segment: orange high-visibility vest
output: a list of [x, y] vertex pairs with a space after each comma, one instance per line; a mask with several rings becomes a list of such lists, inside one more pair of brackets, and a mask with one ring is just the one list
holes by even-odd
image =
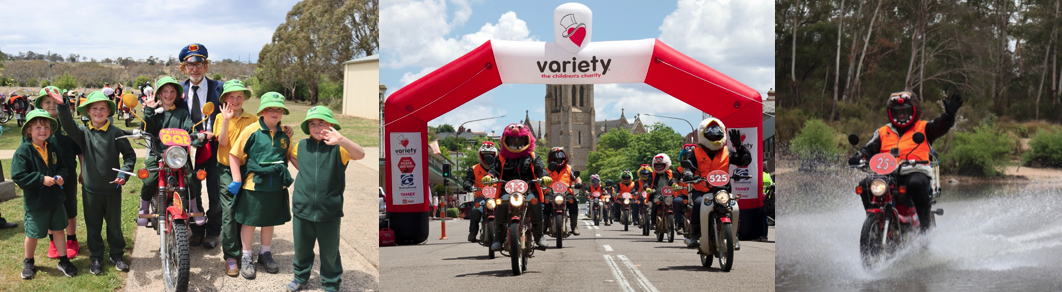
[[481, 164], [476, 164], [473, 168], [475, 179], [474, 184], [477, 189], [480, 189], [475, 192], [475, 197], [478, 198], [483, 196], [482, 189], [486, 187], [482, 182], [483, 177], [488, 174], [488, 171], [482, 168]]
[[913, 141], [913, 137], [915, 133], [921, 133], [925, 134], [926, 121], [917, 121], [915, 125], [901, 136], [895, 132], [888, 126], [881, 127], [878, 131], [878, 135], [881, 140], [881, 144], [880, 153], [888, 153], [893, 148], [899, 148], [899, 153], [901, 157], [897, 157], [897, 159], [906, 160], [929, 160], [930, 147], [927, 145], [920, 146]]
[[[702, 147], [695, 147], [694, 151], [695, 157], [698, 163], [697, 168], [697, 175], [706, 178], [711, 171], [720, 170], [729, 173], [729, 151], [725, 148], [718, 151], [722, 151], [713, 159], [706, 153]], [[707, 192], [709, 189], [707, 182], [694, 183], [694, 189], [703, 192]]]

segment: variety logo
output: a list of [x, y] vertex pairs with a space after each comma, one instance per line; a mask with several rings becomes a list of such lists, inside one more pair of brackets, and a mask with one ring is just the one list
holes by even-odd
[[575, 14], [568, 14], [561, 18], [560, 24], [563, 28], [562, 37], [567, 39], [576, 45], [581, 47], [584, 39], [586, 35], [586, 23], [579, 23], [575, 18]]
[[592, 40], [592, 22], [593, 18], [592, 13], [589, 8], [582, 4], [576, 3], [566, 3], [557, 7], [554, 11], [554, 42], [566, 51], [570, 53], [574, 54], [589, 46]]
[[409, 140], [402, 135], [400, 135], [399, 138], [399, 140], [403, 147], [408, 147], [409, 141]]

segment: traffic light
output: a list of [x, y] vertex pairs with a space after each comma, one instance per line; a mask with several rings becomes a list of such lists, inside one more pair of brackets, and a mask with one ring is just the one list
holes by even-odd
[[444, 178], [449, 178], [451, 177], [450, 172], [451, 174], [451, 165], [447, 163], [445, 164], [443, 164], [442, 170], [442, 174]]

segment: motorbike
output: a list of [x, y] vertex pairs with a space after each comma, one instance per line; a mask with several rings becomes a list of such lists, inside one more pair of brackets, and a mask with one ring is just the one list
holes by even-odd
[[9, 99], [6, 105], [8, 109], [10, 116], [16, 120], [19, 127], [22, 127], [25, 122], [25, 116], [28, 109], [28, 102], [25, 96], [16, 95], [16, 96], [9, 97]]
[[658, 242], [664, 241], [663, 240], [666, 235], [669, 243], [674, 241], [675, 231], [672, 206], [674, 198], [671, 187], [660, 187], [659, 191], [662, 205], [660, 210], [658, 210], [656, 218], [655, 232]]
[[5, 95], [0, 100], [0, 123], [5, 123], [9, 121], [14, 115], [11, 108], [8, 104], [8, 99]]
[[602, 196], [601, 203], [601, 220], [604, 222], [605, 226], [610, 226], [613, 222], [613, 216], [612, 205], [613, 203], [611, 194], [607, 192]]
[[519, 275], [526, 271], [529, 258], [533, 257], [535, 244], [532, 231], [531, 221], [527, 213], [527, 204], [539, 204], [537, 198], [527, 199], [527, 197], [535, 195], [529, 191], [529, 185], [534, 186], [542, 180], [540, 179], [526, 181], [517, 179], [507, 181], [495, 179], [487, 184], [491, 185], [502, 183], [507, 194], [503, 195], [500, 200], [509, 200], [509, 211], [508, 228], [501, 253], [504, 256], [510, 257], [512, 270], [514, 275]]
[[117, 112], [118, 119], [126, 121], [124, 126], [129, 127], [131, 122], [134, 118], [133, 112], [132, 108], [125, 106], [123, 101], [123, 103], [119, 103], [118, 114]]
[[640, 197], [637, 199], [642, 202], [642, 206], [639, 210], [639, 227], [641, 228], [643, 236], [649, 236], [650, 214], [651, 203], [648, 199], [649, 192], [645, 190], [640, 192]]
[[544, 214], [544, 216], [551, 216], [549, 220], [547, 226], [551, 226], [546, 234], [557, 239], [557, 249], [563, 248], [563, 239], [568, 237], [573, 234], [570, 229], [569, 220], [573, 220], [568, 214], [567, 203], [574, 203], [575, 197], [569, 190], [567, 183], [558, 181], [553, 183], [550, 189], [552, 192], [545, 195], [545, 200], [553, 205], [553, 214]]
[[624, 226], [624, 231], [629, 231], [629, 226], [632, 222], [631, 205], [631, 201], [633, 197], [629, 192], [625, 192], [619, 195], [618, 200], [622, 200], [622, 208], [620, 211], [620, 216], [619, 220]]
[[[495, 222], [495, 207], [501, 204], [501, 199], [497, 197], [497, 188], [493, 186], [488, 186], [480, 190], [473, 188], [472, 192], [481, 191], [484, 197], [484, 211], [481, 216], [479, 232], [479, 244], [488, 248], [488, 255], [489, 259], [495, 259], [495, 252], [490, 250], [490, 246], [493, 242], [494, 238]], [[481, 206], [477, 204], [473, 207], [478, 208]]]
[[[919, 236], [922, 224], [931, 224], [936, 216], [943, 215], [943, 209], [937, 209], [930, 212], [930, 217], [925, 223], [919, 218], [915, 207], [896, 203], [896, 196], [906, 194], [906, 186], [899, 185], [901, 170], [906, 167], [914, 167], [918, 165], [930, 165], [932, 161], [898, 160], [899, 154], [898, 148], [893, 148], [887, 153], [880, 153], [871, 157], [869, 161], [861, 160], [860, 164], [847, 166], [851, 168], [857, 168], [868, 173], [867, 179], [871, 182], [869, 186], [870, 190], [864, 190], [861, 185], [856, 187], [856, 194], [861, 195], [868, 191], [870, 192], [870, 207], [866, 211], [867, 215], [862, 227], [860, 237], [860, 252], [864, 268], [870, 268], [889, 259], [895, 253]], [[917, 145], [911, 152], [920, 147], [925, 140], [924, 134], [916, 132], [912, 138]], [[939, 186], [931, 185], [929, 190], [932, 197], [939, 197]], [[859, 141], [858, 135], [850, 134], [849, 143], [854, 147]], [[933, 199], [930, 204], [936, 204]]]
[[590, 194], [591, 201], [590, 199], [590, 216], [593, 220], [595, 226], [599, 226], [602, 219], [602, 196], [600, 192], [594, 192]]
[[[682, 181], [689, 184], [707, 182], [709, 186], [701, 205], [692, 207], [700, 208], [700, 226], [701, 242], [697, 250], [703, 267], [710, 267], [715, 258], [719, 260], [720, 269], [726, 272], [731, 271], [736, 237], [733, 226], [732, 220], [735, 215], [738, 197], [731, 192], [731, 180], [749, 179], [752, 177], [735, 174], [728, 176], [727, 172], [720, 170], [716, 170], [708, 173], [706, 177], [696, 177], [691, 180]], [[682, 166], [687, 169], [695, 169], [685, 160]], [[686, 226], [690, 226], [687, 221]]]
[[[190, 257], [189, 244], [190, 229], [189, 224], [189, 217], [203, 216], [202, 212], [191, 213], [191, 207], [188, 203], [191, 198], [186, 186], [204, 180], [207, 174], [203, 169], [196, 172], [195, 177], [198, 181], [186, 182], [186, 174], [192, 171], [189, 152], [191, 139], [202, 141], [207, 137], [202, 133], [190, 134], [182, 129], [172, 128], [162, 129], [157, 137], [138, 128], [116, 139], [129, 138], [150, 151], [159, 160], [156, 168], [141, 168], [135, 174], [117, 170], [123, 173], [134, 175], [143, 180], [147, 179], [152, 171], [158, 173], [158, 193], [151, 201], [151, 214], [138, 214], [138, 218], [149, 219], [146, 227], [154, 229], [159, 236], [160, 244], [159, 256], [165, 285], [168, 291], [188, 291]], [[169, 147], [160, 153], [152, 147], [152, 143], [161, 143]], [[213, 112], [213, 103], [207, 103], [202, 109], [205, 116]], [[135, 107], [137, 102], [135, 98], [121, 100], [129, 108]]]

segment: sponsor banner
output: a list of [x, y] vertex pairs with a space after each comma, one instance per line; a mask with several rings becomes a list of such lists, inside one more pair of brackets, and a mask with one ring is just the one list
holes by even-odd
[[499, 73], [503, 83], [536, 84], [597, 84], [620, 83], [641, 83], [645, 81], [655, 42], [654, 38], [644, 40], [599, 42], [583, 44], [583, 49], [575, 53], [568, 52], [555, 42], [497, 41], [491, 41], [492, 48]]
[[731, 164], [729, 173], [734, 174], [750, 176], [752, 179], [735, 180], [731, 182], [732, 192], [740, 197], [740, 199], [760, 199], [758, 180], [761, 175], [760, 168], [761, 161], [756, 157], [759, 146], [762, 143], [758, 137], [756, 126], [748, 128], [729, 128], [726, 130], [736, 129], [740, 131], [742, 135], [741, 139], [742, 143], [749, 151], [753, 157], [752, 161], [748, 166], [743, 168]]
[[391, 132], [389, 137], [391, 141], [388, 155], [392, 156], [391, 163], [392, 175], [397, 175], [397, 179], [391, 179], [392, 205], [410, 205], [425, 204], [425, 183], [426, 179], [421, 177], [424, 173], [423, 169], [424, 165], [420, 162], [423, 155], [422, 151], [421, 134], [417, 132]]
[[558, 44], [561, 48], [570, 53], [576, 53], [590, 44], [592, 36], [592, 12], [587, 6], [577, 3], [565, 3], [556, 8], [554, 14], [554, 30], [555, 38], [554, 42]]

